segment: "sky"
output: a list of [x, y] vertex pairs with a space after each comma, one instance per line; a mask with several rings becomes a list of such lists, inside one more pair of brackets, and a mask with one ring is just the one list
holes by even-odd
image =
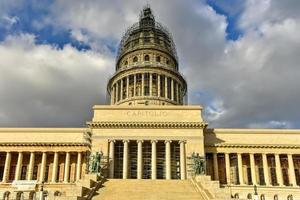
[[106, 89], [107, 82], [114, 72], [116, 51], [120, 40], [126, 29], [138, 20], [141, 9], [147, 4], [151, 6], [157, 21], [165, 25], [172, 33], [179, 57], [179, 67], [188, 84], [188, 104], [203, 105], [204, 118], [211, 128], [300, 128], [300, 94], [299, 90], [300, 80], [300, 0], [294, 0], [163, 0], [84, 0], [56, 0], [0, 0], [0, 127], [83, 127], [92, 117], [92, 105], [107, 103]]

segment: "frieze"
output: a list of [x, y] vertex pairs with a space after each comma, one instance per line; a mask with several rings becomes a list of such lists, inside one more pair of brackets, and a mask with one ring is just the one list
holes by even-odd
[[89, 128], [187, 128], [192, 129], [205, 128], [207, 125], [207, 123], [201, 122], [88, 122], [87, 124]]
[[205, 147], [213, 147], [234, 148], [265, 148], [288, 149], [300, 149], [300, 145], [285, 145], [267, 144], [212, 144], [210, 145], [205, 145]]

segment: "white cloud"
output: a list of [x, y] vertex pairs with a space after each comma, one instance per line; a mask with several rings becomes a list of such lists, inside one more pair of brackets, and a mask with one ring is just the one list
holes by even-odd
[[0, 43], [0, 95], [1, 115], [6, 117], [1, 120], [1, 126], [65, 126], [72, 124], [79, 124], [76, 126], [83, 126], [86, 120], [91, 120], [91, 109], [94, 104], [101, 103], [105, 103], [105, 95], [106, 87], [102, 81], [108, 79], [108, 74], [113, 70], [113, 58], [109, 55], [105, 55], [90, 51], [80, 51], [68, 45], [65, 46], [61, 49], [48, 45], [39, 45], [35, 44], [35, 35], [23, 34], [16, 36], [10, 36], [4, 41]]

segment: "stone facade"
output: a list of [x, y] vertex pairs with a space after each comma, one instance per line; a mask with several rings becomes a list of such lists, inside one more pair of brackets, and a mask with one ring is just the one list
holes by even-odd
[[[97, 105], [93, 107], [94, 115], [85, 128], [0, 128], [0, 199], [37, 199], [43, 194], [44, 199], [87, 199], [89, 191], [93, 191], [91, 180], [98, 181], [88, 171], [90, 153], [100, 152], [102, 156], [101, 164], [103, 177], [111, 180], [99, 192], [98, 199], [172, 199], [248, 199], [300, 199], [300, 130], [276, 129], [217, 129], [207, 128], [207, 124], [202, 117], [202, 106], [187, 105], [187, 85], [179, 70], [175, 46], [170, 35], [162, 25], [156, 22], [149, 8], [145, 8], [138, 23], [129, 29], [122, 39], [116, 62], [116, 72], [108, 83], [107, 91], [110, 96], [110, 105]], [[205, 174], [195, 175], [192, 155], [198, 155], [206, 161]], [[259, 193], [255, 196], [254, 187]], [[160, 185], [156, 189], [153, 185]]]

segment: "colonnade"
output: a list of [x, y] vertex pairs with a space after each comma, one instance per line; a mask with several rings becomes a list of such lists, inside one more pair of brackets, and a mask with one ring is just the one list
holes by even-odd
[[[171, 179], [171, 158], [172, 154], [171, 149], [171, 142], [179, 144], [180, 148], [180, 179], [186, 179], [186, 157], [185, 148], [186, 141], [177, 141], [165, 140], [164, 143], [164, 147], [165, 153], [164, 151], [165, 158], [164, 156], [165, 172], [165, 179]], [[123, 160], [122, 178], [125, 179], [129, 178], [128, 173], [130, 167], [129, 164], [129, 146], [130, 140], [122, 140], [123, 144], [123, 156], [122, 160]], [[137, 179], [142, 179], [143, 169], [143, 146], [144, 140], [130, 141], [137, 143]], [[158, 140], [151, 140], [151, 179], [157, 179], [157, 146]], [[115, 146], [116, 140], [109, 140], [109, 174], [110, 178], [115, 178], [114, 174], [115, 168]]]
[[125, 77], [118, 80], [112, 85], [111, 92], [111, 104], [115, 104], [123, 100], [134, 97], [143, 96], [158, 97], [162, 97], [169, 100], [177, 102], [179, 104], [183, 104], [183, 96], [184, 92], [181, 83], [172, 77], [169, 77], [165, 75], [161, 75], [157, 73], [138, 73], [136, 74], [131, 74]]
[[255, 185], [278, 186], [295, 186], [300, 185], [300, 169], [295, 170], [295, 163], [299, 168], [300, 162], [300, 156], [294, 159], [292, 154], [281, 154], [277, 153], [273, 154], [269, 154], [263, 153], [264, 154], [246, 153], [207, 153], [206, 156], [208, 164], [207, 163], [208, 169], [207, 168], [208, 174], [213, 175], [214, 180], [220, 180], [221, 183], [231, 185], [229, 184], [238, 185]]
[[[6, 152], [5, 159], [4, 167], [0, 175], [2, 178], [2, 183], [6, 183], [10, 182], [14, 180], [36, 180], [40, 182], [48, 182], [55, 183], [61, 181], [67, 183], [71, 181], [76, 181], [80, 180], [82, 172], [83, 162], [83, 152], [39, 152], [41, 153], [33, 152]], [[29, 163], [23, 161], [24, 156], [29, 156]], [[72, 170], [74, 176], [71, 178], [74, 180], [71, 180], [70, 175], [70, 170]], [[59, 176], [63, 175], [63, 180], [60, 180]], [[18, 161], [16, 163], [12, 163], [13, 159]], [[71, 155], [76, 157], [77, 158], [71, 159]], [[49, 171], [51, 171], [51, 178], [49, 175]], [[39, 159], [35, 158], [38, 156], [42, 158]], [[64, 166], [63, 170], [60, 166]], [[71, 165], [71, 160], [72, 162], [73, 167]], [[13, 157], [17, 155], [17, 158]], [[62, 159], [64, 160], [59, 163]], [[14, 178], [11, 177], [14, 176]]]

